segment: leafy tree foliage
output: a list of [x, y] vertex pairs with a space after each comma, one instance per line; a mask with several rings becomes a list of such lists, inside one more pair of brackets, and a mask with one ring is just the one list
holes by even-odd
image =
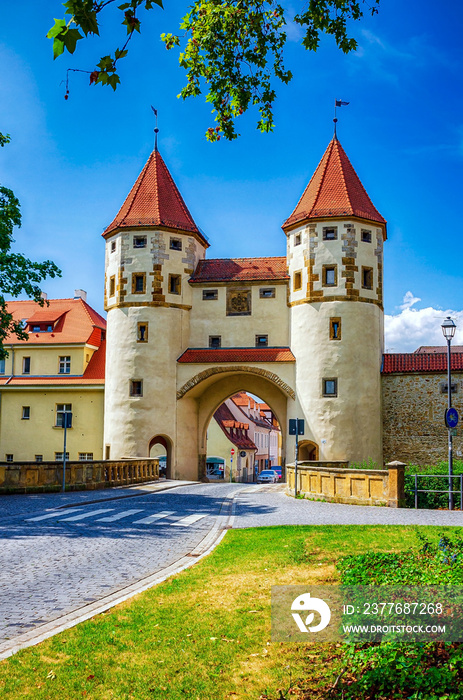
[[[274, 126], [272, 105], [276, 97], [274, 78], [288, 84], [293, 74], [283, 66], [283, 51], [287, 38], [284, 28], [287, 22], [287, 11], [274, 0], [195, 0], [180, 24], [181, 34], [162, 34], [161, 38], [167, 49], [180, 48], [179, 62], [186, 72], [187, 83], [179, 95], [184, 99], [200, 95], [207, 85], [206, 101], [212, 104], [217, 126], [208, 128], [205, 136], [212, 142], [223, 136], [230, 140], [236, 138], [235, 120], [253, 105], [261, 114], [257, 126], [262, 131], [271, 131]], [[365, 7], [371, 14], [378, 13], [379, 0], [348, 0], [308, 0], [301, 11], [293, 20], [304, 29], [302, 44], [308, 50], [317, 51], [322, 33], [333, 36], [338, 47], [345, 53], [356, 49], [357, 41], [348, 35], [347, 20], [358, 20], [363, 17]], [[92, 34], [100, 35], [100, 13], [117, 0], [69, 0], [63, 3], [66, 12], [64, 19], [56, 19], [47, 36], [52, 39], [55, 58], [67, 51], [74, 54], [78, 41]], [[141, 12], [163, 6], [162, 0], [130, 0], [112, 8], [120, 13], [122, 23], [127, 28], [123, 46], [102, 57], [90, 76], [90, 83], [109, 85], [115, 90], [120, 82], [116, 63], [127, 55], [127, 46], [134, 33], [141, 30]]]
[[[14, 226], [21, 227], [21, 221], [20, 204], [12, 190], [0, 185], [0, 360], [9, 355], [4, 346], [5, 338], [11, 334], [22, 340], [27, 340], [28, 335], [21, 326], [21, 322], [14, 319], [12, 314], [8, 312], [5, 295], [16, 297], [21, 294], [25, 294], [43, 306], [45, 302], [41, 297], [41, 290], [38, 284], [47, 277], [61, 276], [61, 272], [53, 262], [47, 260], [41, 263], [33, 262], [20, 254], [10, 252], [13, 241]], [[0, 134], [0, 143], [2, 147], [10, 141], [9, 135]]]

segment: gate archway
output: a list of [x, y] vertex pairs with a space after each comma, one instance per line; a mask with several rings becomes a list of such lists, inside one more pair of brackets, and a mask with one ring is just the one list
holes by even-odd
[[[172, 478], [172, 442], [166, 435], [157, 435], [152, 438], [149, 443], [149, 448], [148, 452], [150, 457], [165, 457], [166, 469], [165, 477], [168, 479]], [[160, 472], [161, 470], [161, 464], [162, 460], [160, 462]]]

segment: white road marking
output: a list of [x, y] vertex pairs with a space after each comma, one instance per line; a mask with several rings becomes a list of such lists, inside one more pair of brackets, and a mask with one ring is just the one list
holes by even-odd
[[97, 522], [108, 522], [108, 523], [117, 521], [121, 519], [129, 516], [143, 511], [143, 509], [134, 509], [130, 510], [124, 511], [123, 512], [110, 516], [103, 517], [98, 519]]
[[[55, 512], [40, 516], [26, 519], [26, 521], [30, 522], [34, 522], [61, 516], [62, 514], [63, 516], [63, 511], [55, 511]], [[65, 510], [66, 514], [69, 513], [75, 512], [81, 508], [70, 508]]]
[[101, 509], [73, 516], [69, 518], [66, 518], [60, 519], [66, 522], [73, 521], [77, 521], [81, 520], [97, 515], [101, 513], [108, 512], [113, 510], [115, 509], [112, 508], [108, 509]]
[[174, 511], [162, 511], [158, 513], [151, 515], [139, 520], [135, 521], [134, 520], [134, 524], [150, 524], [159, 520], [167, 517], [174, 514]]
[[208, 513], [204, 513], [200, 514], [192, 514], [172, 523], [173, 526], [188, 526], [192, 524], [209, 515]]

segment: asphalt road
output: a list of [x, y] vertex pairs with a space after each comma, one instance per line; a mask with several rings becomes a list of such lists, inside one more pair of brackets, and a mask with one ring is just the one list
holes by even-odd
[[261, 486], [219, 483], [188, 485], [156, 493], [157, 486], [68, 494], [52, 494], [0, 497], [0, 642], [5, 642], [100, 599], [159, 571], [191, 553], [211, 531], [227, 498], [235, 496], [234, 528], [289, 524], [394, 524], [463, 525], [462, 512], [422, 511], [342, 505], [290, 499], [280, 486]]

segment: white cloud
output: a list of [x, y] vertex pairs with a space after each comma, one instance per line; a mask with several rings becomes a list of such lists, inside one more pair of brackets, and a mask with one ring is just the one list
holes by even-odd
[[402, 310], [404, 310], [410, 308], [415, 304], [420, 301], [421, 301], [421, 299], [417, 297], [415, 297], [411, 291], [407, 291], [403, 299], [403, 304], [398, 307]]
[[463, 344], [463, 311], [445, 310], [429, 307], [422, 309], [410, 308], [420, 300], [408, 291], [404, 297], [404, 302], [400, 307], [400, 313], [393, 315], [385, 315], [385, 344], [386, 352], [412, 352], [422, 345], [433, 345], [442, 346], [446, 345], [442, 332], [441, 325], [444, 319], [449, 316], [455, 321], [457, 328], [453, 342], [459, 345]]

